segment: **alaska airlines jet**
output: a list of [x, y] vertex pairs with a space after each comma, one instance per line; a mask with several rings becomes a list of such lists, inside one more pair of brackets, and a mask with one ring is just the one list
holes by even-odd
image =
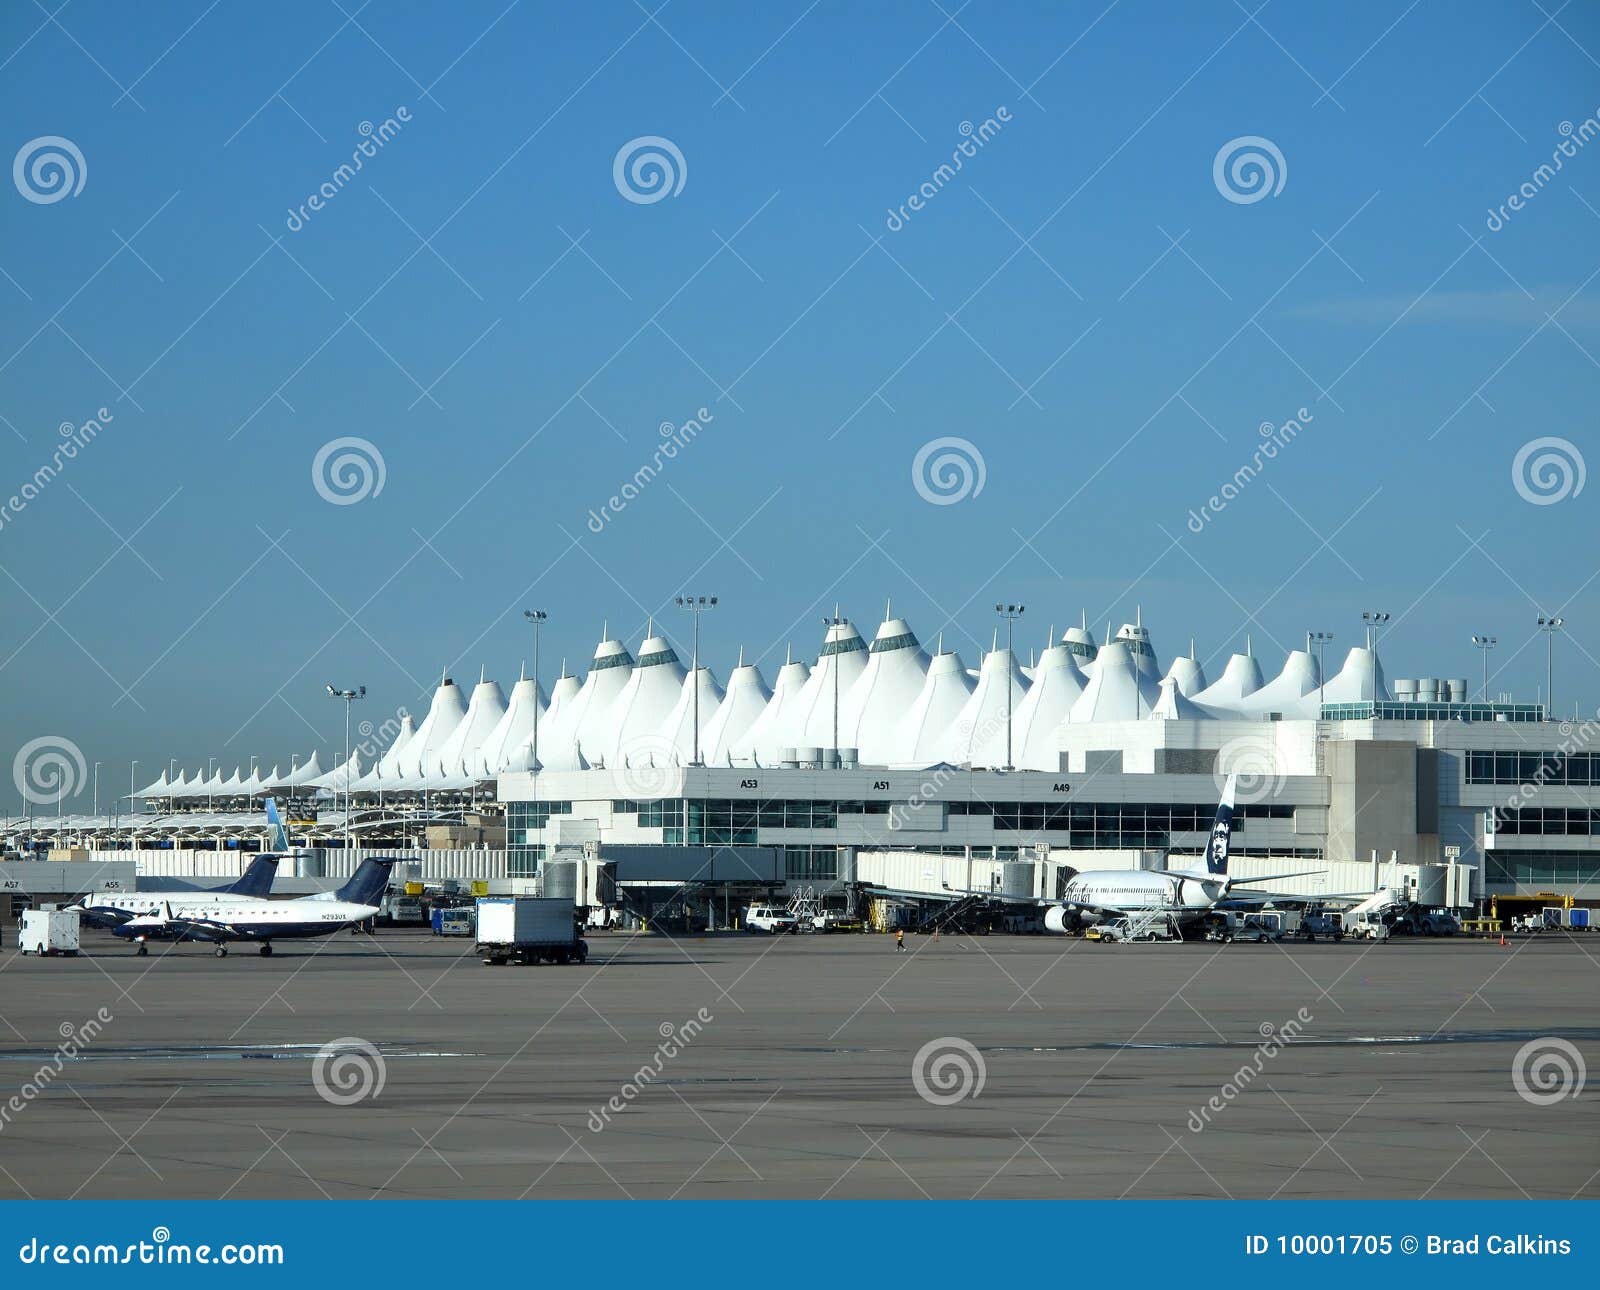
[[136, 942], [138, 955], [147, 954], [149, 940], [215, 942], [217, 958], [227, 956], [229, 941], [257, 942], [261, 956], [271, 956], [273, 940], [322, 937], [375, 917], [396, 858], [365, 859], [350, 880], [334, 893], [281, 901], [231, 900], [225, 904], [197, 897], [166, 896], [155, 913], [133, 918], [112, 930], [114, 935]]
[[1061, 899], [1049, 903], [1044, 918], [1047, 931], [1066, 932], [1085, 922], [1147, 912], [1170, 913], [1180, 922], [1194, 921], [1225, 903], [1231, 906], [1261, 904], [1286, 897], [1283, 893], [1245, 892], [1238, 889], [1248, 885], [1310, 875], [1321, 871], [1299, 871], [1243, 880], [1228, 875], [1228, 861], [1233, 823], [1236, 776], [1229, 774], [1219, 803], [1205, 854], [1176, 869], [1081, 871], [1070, 875]]

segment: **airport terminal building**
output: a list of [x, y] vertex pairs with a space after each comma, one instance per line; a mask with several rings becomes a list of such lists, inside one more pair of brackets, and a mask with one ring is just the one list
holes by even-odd
[[[1024, 662], [997, 642], [971, 667], [941, 642], [928, 651], [905, 620], [888, 615], [869, 643], [846, 619], [832, 619], [813, 665], [789, 657], [770, 680], [742, 657], [722, 683], [708, 667], [686, 668], [668, 639], [650, 633], [635, 654], [619, 639], [603, 639], [585, 676], [561, 675], [547, 693], [527, 675], [506, 691], [484, 676], [467, 694], [446, 676], [420, 724], [405, 716], [385, 745], [327, 770], [316, 755], [271, 772], [164, 774], [134, 794], [144, 809], [112, 820], [31, 818], [11, 826], [10, 843], [106, 861], [137, 847], [141, 872], [213, 873], [205, 856], [261, 848], [260, 801], [269, 792], [288, 802], [298, 844], [316, 848], [316, 878], [347, 873], [366, 849], [415, 846], [422, 878], [527, 879], [576, 846], [615, 862], [623, 885], [708, 885], [738, 894], [852, 884], [934, 891], [996, 877], [998, 865], [1032, 864], [1031, 893], [1051, 898], [1067, 868], [1155, 867], [1161, 854], [1201, 851], [1225, 774], [1239, 775], [1234, 858], [1241, 875], [1316, 871], [1278, 886], [1306, 894], [1372, 889], [1377, 865], [1427, 866], [1452, 907], [1538, 892], [1600, 899], [1600, 722], [1550, 722], [1542, 706], [1471, 700], [1464, 679], [1387, 680], [1371, 644], [1354, 647], [1330, 676], [1310, 648], [1293, 650], [1269, 677], [1248, 643], [1211, 680], [1192, 650], [1161, 668], [1148, 629], [1135, 620], [1099, 643], [1085, 626], [1071, 628]], [[354, 847], [342, 847], [347, 793]]]

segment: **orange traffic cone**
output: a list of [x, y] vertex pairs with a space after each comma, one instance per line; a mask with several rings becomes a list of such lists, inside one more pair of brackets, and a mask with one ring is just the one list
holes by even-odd
[[1500, 936], [1500, 945], [1503, 949], [1507, 944], [1504, 932], [1502, 932]]

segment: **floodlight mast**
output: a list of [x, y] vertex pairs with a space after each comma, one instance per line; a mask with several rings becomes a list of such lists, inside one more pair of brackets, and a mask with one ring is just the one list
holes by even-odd
[[345, 716], [345, 758], [343, 767], [345, 780], [345, 830], [344, 847], [347, 854], [351, 849], [352, 838], [351, 819], [350, 727], [351, 705], [357, 698], [364, 698], [367, 688], [362, 685], [353, 690], [337, 688], [331, 684], [327, 684], [326, 689], [330, 696], [344, 701], [346, 709]]

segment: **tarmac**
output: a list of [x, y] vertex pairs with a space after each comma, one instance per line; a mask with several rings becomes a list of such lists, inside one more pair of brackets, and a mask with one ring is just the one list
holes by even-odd
[[142, 959], [105, 934], [86, 931], [84, 957], [40, 960], [0, 949], [0, 1198], [635, 1197], [1149, 1197], [1562, 1198], [1600, 1194], [1600, 1097], [1583, 1089], [1581, 1067], [1600, 1061], [1596, 990], [1600, 940], [1555, 934], [1499, 943], [1458, 939], [1329, 944], [1127, 946], [1039, 936], [908, 937], [902, 953], [886, 935], [781, 936], [592, 934], [587, 965], [486, 967], [467, 942], [402, 931], [283, 944], [265, 960], [245, 946], [218, 960], [205, 945], [158, 947]]

